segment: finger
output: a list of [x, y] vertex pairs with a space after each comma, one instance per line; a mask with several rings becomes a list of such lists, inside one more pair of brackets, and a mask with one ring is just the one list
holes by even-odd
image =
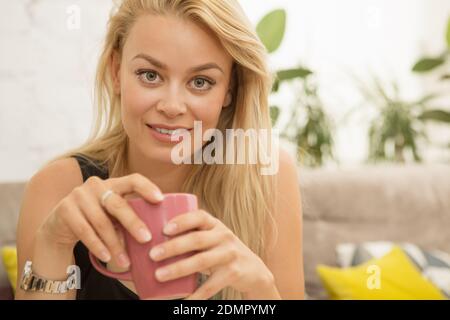
[[142, 243], [147, 242], [151, 240], [151, 234], [148, 228], [142, 220], [137, 216], [135, 212], [124, 198], [117, 194], [113, 193], [107, 200], [105, 203], [105, 207], [108, 213], [119, 221], [128, 232], [138, 241]]
[[215, 227], [218, 222], [218, 220], [210, 214], [203, 210], [196, 210], [179, 215], [170, 220], [168, 224], [164, 227], [163, 232], [168, 235], [172, 235], [184, 232], [192, 229], [209, 230]]
[[[117, 219], [132, 236], [138, 241], [144, 243], [151, 240], [151, 234], [148, 228], [141, 219], [137, 216], [135, 212], [124, 198], [117, 193], [113, 192], [104, 202], [103, 206], [110, 215]], [[100, 200], [102, 196], [108, 189], [107, 183], [100, 179], [92, 179], [88, 181], [89, 187], [95, 195], [97, 205], [101, 206]]]
[[105, 262], [108, 262], [111, 258], [111, 254], [104, 243], [102, 241], [97, 235], [84, 216], [80, 209], [74, 204], [62, 217], [68, 226], [76, 236], [86, 247], [89, 251], [93, 253], [96, 257]]
[[132, 174], [127, 176], [118, 178], [112, 178], [107, 180], [107, 184], [112, 190], [121, 195], [123, 195], [131, 192], [135, 192], [141, 195], [143, 198], [152, 203], [158, 203], [164, 199], [164, 197], [160, 189], [156, 185], [143, 175], [139, 174]]
[[210, 276], [201, 286], [190, 295], [183, 300], [205, 300], [209, 299], [215, 295], [223, 289], [228, 286], [228, 280], [226, 271], [224, 267], [217, 269], [217, 271]]
[[210, 276], [212, 273], [212, 268], [208, 269], [206, 269], [202, 271], [199, 272], [205, 275]]
[[126, 268], [130, 265], [129, 258], [116, 230], [112, 222], [98, 202], [95, 196], [91, 193], [84, 191], [84, 188], [74, 193], [78, 199], [78, 204], [85, 217], [99, 237], [100, 237], [109, 250], [117, 264], [122, 267]]
[[228, 254], [222, 249], [217, 248], [212, 250], [204, 251], [189, 257], [157, 269], [155, 273], [156, 278], [160, 281], [166, 281], [182, 277], [211, 268], [217, 265], [225, 264], [230, 260]]
[[165, 259], [185, 253], [197, 250], [202, 250], [210, 248], [216, 245], [220, 242], [221, 237], [218, 236], [217, 233], [210, 230], [206, 231], [200, 231], [190, 232], [186, 234], [178, 236], [160, 244], [152, 248], [149, 253], [151, 258], [155, 261], [159, 261]]

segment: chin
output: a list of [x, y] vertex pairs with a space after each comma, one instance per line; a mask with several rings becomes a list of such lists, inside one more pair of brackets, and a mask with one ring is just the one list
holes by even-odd
[[173, 164], [171, 157], [172, 150], [174, 146], [168, 146], [151, 144], [149, 147], [148, 143], [146, 146], [142, 146], [141, 148], [141, 152], [144, 156], [150, 160], [155, 161], [162, 163], [169, 164]]

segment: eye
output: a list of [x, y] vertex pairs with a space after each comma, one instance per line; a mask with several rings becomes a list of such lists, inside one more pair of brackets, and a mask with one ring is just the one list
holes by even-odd
[[145, 83], [155, 83], [155, 81], [159, 76], [157, 72], [150, 70], [137, 70], [136, 73], [139, 79], [140, 80]]
[[193, 83], [194, 90], [195, 89], [202, 91], [210, 90], [215, 83], [213, 80], [201, 77], [197, 77], [190, 82]]

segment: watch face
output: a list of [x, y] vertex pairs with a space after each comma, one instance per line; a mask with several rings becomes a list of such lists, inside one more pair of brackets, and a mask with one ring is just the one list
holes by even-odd
[[21, 281], [21, 285], [20, 287], [24, 290], [28, 290], [32, 281], [32, 275], [29, 273], [24, 273], [24, 274]]
[[30, 261], [26, 261], [24, 268], [24, 274], [31, 274], [32, 270], [31, 268], [32, 262]]
[[33, 278], [32, 275], [31, 262], [29, 261], [28, 260], [25, 264], [23, 272], [21, 281], [21, 285], [20, 287], [24, 290], [30, 289], [29, 288]]

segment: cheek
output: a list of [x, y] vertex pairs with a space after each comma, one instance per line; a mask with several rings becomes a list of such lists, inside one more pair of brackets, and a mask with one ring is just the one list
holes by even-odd
[[150, 107], [154, 105], [156, 100], [154, 95], [148, 90], [147, 90], [134, 81], [123, 81], [121, 89], [121, 112], [122, 124], [129, 137], [141, 135], [140, 131], [143, 127], [144, 116], [148, 111]]
[[125, 115], [130, 118], [136, 117], [140, 116], [145, 113], [148, 108], [148, 106], [152, 105], [152, 95], [149, 95], [149, 91], [137, 84], [132, 81], [126, 81], [122, 83], [121, 92], [122, 115]]
[[203, 128], [209, 128], [216, 127], [220, 114], [222, 110], [223, 96], [220, 94], [209, 95], [211, 96], [206, 96], [197, 98], [191, 105], [191, 109], [194, 116], [195, 120], [202, 121]]

